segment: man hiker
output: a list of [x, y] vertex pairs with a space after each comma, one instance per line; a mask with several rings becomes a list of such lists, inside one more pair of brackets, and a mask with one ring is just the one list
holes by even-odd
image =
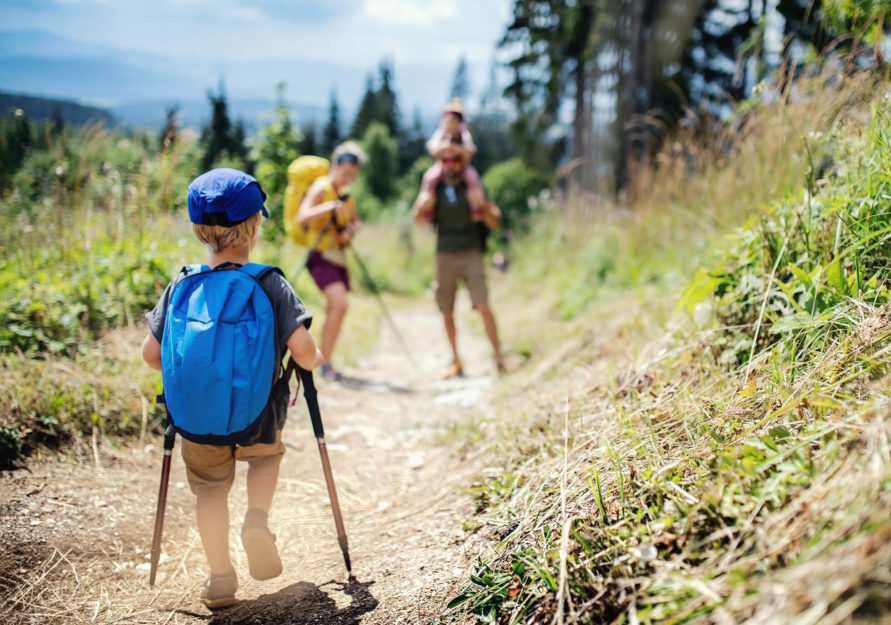
[[465, 164], [458, 147], [448, 147], [439, 155], [442, 175], [433, 192], [423, 189], [414, 203], [413, 218], [420, 224], [432, 222], [437, 232], [436, 257], [436, 301], [442, 316], [453, 359], [451, 364], [443, 374], [447, 378], [463, 375], [463, 366], [457, 350], [454, 306], [459, 277], [467, 285], [473, 306], [481, 315], [487, 336], [492, 346], [498, 374], [505, 372], [495, 318], [489, 305], [483, 256], [486, 234], [500, 224], [500, 210], [490, 202], [485, 203], [480, 211], [471, 211], [467, 196], [467, 186], [463, 176]]

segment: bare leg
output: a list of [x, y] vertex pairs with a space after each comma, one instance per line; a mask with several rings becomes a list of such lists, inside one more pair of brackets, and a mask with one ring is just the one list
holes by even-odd
[[456, 335], [456, 330], [454, 316], [453, 314], [443, 314], [444, 324], [448, 340], [453, 356], [453, 361], [456, 363], [460, 363], [460, 361], [457, 350]]
[[256, 508], [268, 512], [271, 506], [279, 473], [279, 464], [275, 462], [267, 462], [265, 463], [253, 463], [249, 465], [247, 476], [247, 485], [248, 509]]
[[492, 346], [496, 363], [503, 363], [498, 334], [497, 327], [493, 312], [488, 305], [478, 306], [478, 310], [482, 317], [487, 336]]
[[229, 573], [232, 568], [229, 551], [229, 517], [227, 493], [220, 495], [198, 495], [196, 505], [197, 525], [208, 564], [213, 574], [221, 575]]
[[282, 564], [275, 543], [274, 537], [268, 530], [268, 511], [272, 501], [279, 471], [279, 463], [272, 458], [266, 460], [257, 460], [249, 463], [247, 479], [248, 505], [241, 532], [242, 544], [247, 555], [251, 577], [260, 580], [270, 579], [281, 574]]
[[337, 282], [327, 286], [323, 292], [326, 299], [326, 316], [321, 335], [321, 349], [325, 362], [330, 364], [336, 342], [338, 338], [347, 309], [348, 305], [346, 285], [341, 282]]

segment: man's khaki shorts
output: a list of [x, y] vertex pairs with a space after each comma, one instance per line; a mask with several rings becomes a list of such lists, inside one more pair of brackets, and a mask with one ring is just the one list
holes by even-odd
[[182, 456], [186, 466], [189, 485], [194, 494], [211, 496], [216, 495], [223, 496], [227, 495], [234, 480], [236, 460], [246, 461], [253, 466], [267, 464], [279, 464], [286, 448], [281, 439], [282, 431], [278, 430], [276, 436], [276, 442], [272, 444], [257, 444], [249, 446], [232, 446], [201, 444], [182, 439]]
[[443, 314], [452, 314], [454, 310], [455, 299], [459, 278], [463, 279], [469, 291], [473, 307], [477, 308], [488, 304], [488, 296], [482, 251], [477, 250], [467, 250], [458, 252], [440, 252], [436, 254], [436, 299], [438, 307]]

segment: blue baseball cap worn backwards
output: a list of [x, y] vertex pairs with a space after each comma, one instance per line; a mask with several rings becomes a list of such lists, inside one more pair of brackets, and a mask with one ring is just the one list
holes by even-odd
[[264, 217], [270, 217], [264, 205], [266, 196], [256, 178], [241, 171], [229, 168], [217, 168], [200, 175], [189, 185], [187, 200], [189, 216], [192, 223], [204, 225], [231, 227], [241, 223], [260, 210]]

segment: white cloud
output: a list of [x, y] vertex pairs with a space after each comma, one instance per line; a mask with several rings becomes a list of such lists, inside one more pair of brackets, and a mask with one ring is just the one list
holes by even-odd
[[220, 9], [219, 14], [221, 18], [228, 20], [260, 23], [266, 19], [264, 13], [257, 8], [252, 6], [229, 6]]
[[[328, 0], [69, 0], [19, 0], [0, 10], [4, 30], [31, 30], [35, 27], [87, 45], [119, 50], [129, 63], [149, 67], [168, 66], [189, 77], [196, 76], [196, 93], [225, 77], [227, 92], [234, 96], [271, 94], [276, 80], [286, 79], [292, 99], [326, 105], [330, 86], [337, 85], [342, 104], [347, 107], [359, 102], [366, 72], [374, 73], [380, 58], [389, 57], [395, 64], [395, 83], [406, 115], [418, 104], [425, 110], [437, 110], [446, 95], [457, 58], [466, 55], [474, 88], [484, 86], [494, 46], [510, 16], [512, 0], [340, 0], [334, 13]], [[323, 64], [329, 71], [319, 78], [304, 69], [304, 62]], [[96, 11], [99, 2], [109, 2], [102, 11]], [[265, 73], [255, 68], [268, 67]]]
[[388, 24], [411, 25], [429, 25], [437, 21], [455, 18], [458, 13], [455, 3], [451, 0], [390, 0], [366, 0], [364, 9], [365, 15], [377, 21]]

